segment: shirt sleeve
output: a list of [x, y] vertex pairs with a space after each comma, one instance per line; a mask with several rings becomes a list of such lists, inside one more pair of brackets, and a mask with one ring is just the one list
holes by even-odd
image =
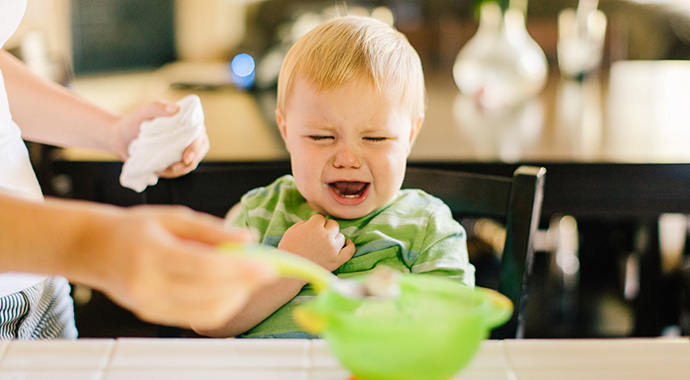
[[226, 225], [237, 227], [247, 227], [247, 210], [241, 202], [233, 207], [234, 210], [235, 206], [237, 209], [235, 213], [228, 213], [225, 218], [226, 220]]
[[271, 223], [275, 223], [274, 215], [276, 211], [282, 203], [283, 195], [291, 180], [291, 176], [283, 176], [267, 186], [253, 189], [243, 195], [238, 205], [239, 211], [234, 213], [235, 219], [227, 222], [233, 227], [248, 228], [252, 230], [260, 243], [264, 244], [275, 245], [264, 241]]
[[475, 284], [475, 268], [469, 261], [467, 246], [466, 232], [462, 225], [453, 219], [450, 209], [444, 204], [438, 204], [430, 210], [427, 227], [424, 231], [422, 250], [410, 269], [414, 273], [427, 273], [456, 279], [466, 286], [473, 288]]

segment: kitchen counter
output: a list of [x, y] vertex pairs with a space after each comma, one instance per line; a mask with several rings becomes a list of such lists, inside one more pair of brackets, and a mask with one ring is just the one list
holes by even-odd
[[[162, 339], [82, 339], [75, 341], [0, 342], [0, 378], [92, 380], [218, 379], [229, 380], [346, 380], [350, 378], [349, 372], [341, 367], [323, 340]], [[470, 365], [457, 375], [456, 379], [536, 380], [543, 379], [576, 380], [589, 379], [687, 379], [690, 369], [690, 341], [686, 338], [666, 339], [556, 340], [485, 340]]]

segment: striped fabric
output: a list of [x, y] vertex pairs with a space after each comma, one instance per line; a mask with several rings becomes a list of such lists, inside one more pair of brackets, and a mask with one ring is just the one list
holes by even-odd
[[31, 287], [10, 295], [0, 298], [0, 339], [7, 340], [77, 339], [77, 332], [74, 319], [73, 301], [70, 295], [70, 286], [66, 279], [59, 277], [48, 277], [43, 281]]
[[[344, 278], [366, 273], [379, 265], [385, 265], [405, 273], [428, 273], [452, 278], [469, 287], [474, 287], [474, 267], [469, 263], [465, 232], [462, 226], [453, 219], [449, 208], [440, 200], [420, 190], [401, 190], [386, 206], [362, 218], [349, 220], [335, 219], [339, 224], [342, 233], [355, 244], [356, 251], [352, 259], [335, 271], [338, 276]], [[286, 230], [298, 221], [307, 220], [316, 213], [308, 205], [297, 189], [292, 176], [288, 175], [280, 178], [268, 186], [250, 191], [241, 199], [241, 211], [232, 224], [256, 230], [262, 244], [277, 246]], [[314, 292], [306, 285], [298, 295], [257, 326], [245, 333], [242, 337], [307, 337], [292, 320], [291, 313], [294, 307], [313, 298]]]

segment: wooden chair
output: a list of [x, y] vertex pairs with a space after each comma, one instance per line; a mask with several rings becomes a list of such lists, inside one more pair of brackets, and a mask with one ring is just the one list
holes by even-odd
[[[518, 338], [523, 336], [523, 317], [527, 300], [526, 287], [532, 266], [533, 254], [532, 240], [538, 225], [540, 214], [545, 172], [543, 167], [520, 166], [511, 177], [496, 176], [450, 170], [415, 167], [408, 168], [403, 187], [421, 189], [445, 201], [458, 219], [468, 217], [481, 217], [494, 219], [504, 223], [506, 232], [505, 243], [502, 254], [498, 291], [509, 297], [515, 305], [515, 312], [512, 319], [505, 325], [493, 332], [495, 338]], [[161, 180], [159, 185], [147, 190], [147, 203], [182, 204], [194, 209], [222, 217], [241, 197], [248, 190], [269, 184], [281, 175], [290, 173], [289, 162], [269, 163], [219, 164], [206, 164], [186, 176], [170, 180]]]

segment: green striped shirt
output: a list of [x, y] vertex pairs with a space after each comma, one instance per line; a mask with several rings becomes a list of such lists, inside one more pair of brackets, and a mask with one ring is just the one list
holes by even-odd
[[[333, 272], [340, 277], [349, 277], [366, 273], [378, 265], [385, 265], [405, 273], [428, 273], [452, 278], [469, 287], [474, 287], [474, 267], [469, 263], [465, 232], [462, 226], [452, 218], [451, 210], [440, 200], [420, 190], [399, 190], [389, 203], [380, 209], [361, 218], [347, 220], [334, 218], [339, 224], [341, 233], [348, 239], [352, 240], [356, 248], [353, 258]], [[241, 200], [241, 211], [233, 222], [235, 226], [248, 227], [256, 231], [262, 244], [277, 246], [286, 230], [299, 221], [307, 220], [317, 213], [308, 206], [304, 197], [299, 192], [291, 175], [285, 175], [268, 186], [255, 189], [245, 194]], [[294, 307], [310, 300], [315, 296], [308, 284], [290, 301], [262, 322], [241, 336], [246, 337], [309, 337], [293, 321], [291, 314]]]

